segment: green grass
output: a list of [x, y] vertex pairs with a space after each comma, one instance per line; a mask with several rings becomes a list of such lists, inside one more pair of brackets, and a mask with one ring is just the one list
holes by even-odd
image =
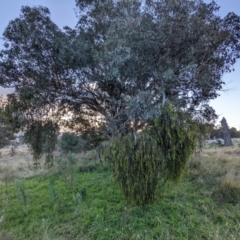
[[163, 198], [152, 204], [143, 208], [131, 206], [125, 202], [117, 188], [109, 171], [99, 166], [90, 172], [74, 171], [74, 185], [69, 186], [66, 174], [58, 174], [19, 180], [9, 186], [1, 185], [0, 196], [0, 239], [10, 240], [15, 239], [21, 240], [34, 239], [101, 239], [105, 240], [112, 239], [182, 239], [240, 239], [240, 205], [217, 203], [209, 196], [202, 194], [202, 187], [190, 178], [186, 176], [180, 184], [176, 186], [169, 184]]

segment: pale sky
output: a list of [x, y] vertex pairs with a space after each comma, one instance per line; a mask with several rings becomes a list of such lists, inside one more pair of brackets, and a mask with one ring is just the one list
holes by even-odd
[[[52, 21], [56, 23], [60, 27], [67, 26], [74, 27], [77, 21], [75, 14], [75, 0], [0, 0], [0, 36], [1, 36], [6, 26], [8, 25], [9, 21], [14, 19], [19, 16], [20, 12], [21, 6], [26, 5], [32, 6], [37, 5], [41, 5], [50, 8]], [[219, 121], [224, 116], [227, 120], [229, 127], [235, 127], [240, 130], [240, 61], [239, 59], [235, 66], [235, 72], [229, 73], [224, 75], [223, 79], [225, 83], [224, 90], [220, 92], [220, 96], [216, 99], [211, 101], [211, 105], [216, 111], [219, 116]], [[234, 12], [240, 16], [240, 0], [216, 0], [217, 4], [221, 7], [219, 13], [220, 16], [223, 17], [229, 12]], [[0, 94], [4, 94], [10, 91], [0, 87]], [[0, 38], [0, 48], [1, 50], [3, 41]], [[211, 2], [211, 0], [205, 0], [205, 2]]]

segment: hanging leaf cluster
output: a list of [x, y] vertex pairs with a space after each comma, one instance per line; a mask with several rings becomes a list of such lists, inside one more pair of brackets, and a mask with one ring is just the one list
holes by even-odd
[[58, 140], [57, 138], [59, 134], [59, 128], [57, 124], [51, 121], [48, 121], [43, 124], [43, 133], [42, 133], [44, 137], [43, 136], [44, 141], [43, 146], [43, 151], [45, 154], [45, 164], [49, 166], [52, 166], [53, 164], [53, 153], [56, 148], [56, 147]]
[[24, 137], [25, 141], [28, 145], [30, 149], [33, 156], [34, 164], [37, 165], [39, 164], [39, 161], [45, 152], [46, 154], [46, 162], [48, 165], [52, 165], [53, 156], [53, 152], [55, 148], [57, 141], [57, 137], [59, 132], [59, 128], [57, 124], [49, 120], [45, 122], [43, 121], [37, 120], [39, 121], [33, 121], [27, 125]]
[[9, 124], [8, 118], [6, 116], [6, 111], [1, 106], [0, 109], [0, 148], [1, 148], [9, 144], [9, 140], [11, 140], [15, 139], [14, 132], [12, 127], [11, 124]]

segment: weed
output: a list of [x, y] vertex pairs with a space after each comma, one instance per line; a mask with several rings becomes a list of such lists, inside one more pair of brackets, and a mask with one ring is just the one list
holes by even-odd
[[55, 203], [57, 198], [55, 188], [55, 180], [54, 179], [50, 179], [49, 184], [49, 190], [50, 198], [53, 204]]
[[25, 192], [24, 185], [22, 183], [18, 183], [17, 185], [16, 183], [17, 192], [20, 199], [23, 205], [22, 208], [23, 211], [25, 216], [28, 215], [29, 211], [29, 205], [27, 203], [27, 197]]
[[85, 200], [87, 193], [87, 189], [88, 188], [84, 187], [80, 189], [80, 193], [82, 200]]
[[68, 185], [71, 189], [74, 189], [75, 187], [75, 175], [76, 169], [77, 159], [75, 155], [69, 152], [66, 159], [62, 159], [60, 156], [60, 158], [56, 158], [56, 162], [58, 166], [58, 174], [62, 174]]
[[24, 187], [22, 183], [17, 183], [19, 184], [16, 184], [17, 191], [21, 201], [22, 201], [23, 204], [26, 204], [27, 202], [27, 198], [25, 192]]

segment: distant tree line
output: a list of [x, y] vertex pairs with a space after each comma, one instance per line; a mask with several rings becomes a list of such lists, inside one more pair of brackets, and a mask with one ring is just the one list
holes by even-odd
[[[218, 126], [214, 128], [213, 129], [210, 134], [210, 137], [211, 139], [216, 138], [223, 138], [223, 136], [222, 127], [220, 126]], [[229, 129], [231, 137], [232, 138], [240, 138], [240, 130], [238, 130], [234, 127], [233, 127], [229, 128]]]

